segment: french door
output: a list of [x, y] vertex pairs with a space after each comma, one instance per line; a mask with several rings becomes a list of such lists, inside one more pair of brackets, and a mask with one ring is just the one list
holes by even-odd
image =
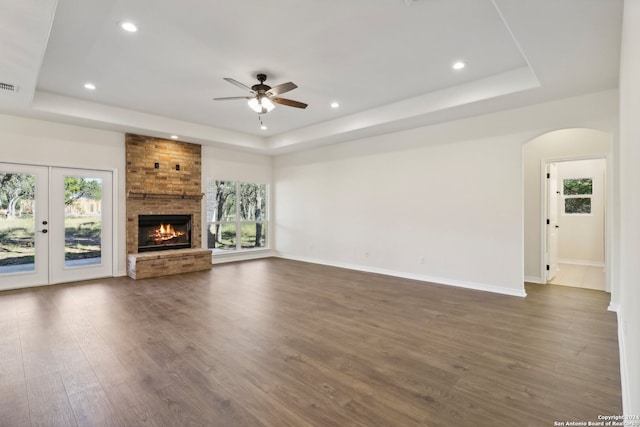
[[0, 163], [0, 290], [10, 289], [112, 276], [112, 246], [113, 242], [112, 223], [112, 173], [107, 171], [36, 166]]

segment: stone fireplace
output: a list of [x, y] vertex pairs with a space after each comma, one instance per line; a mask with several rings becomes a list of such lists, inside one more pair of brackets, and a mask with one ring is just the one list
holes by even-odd
[[[211, 250], [201, 248], [201, 206], [203, 195], [201, 188], [201, 149], [199, 145], [144, 136], [126, 134], [127, 234], [128, 274], [135, 279], [182, 273], [207, 269], [211, 268]], [[149, 230], [156, 222], [160, 222], [159, 227]], [[167, 230], [167, 225], [172, 226], [172, 231]]]

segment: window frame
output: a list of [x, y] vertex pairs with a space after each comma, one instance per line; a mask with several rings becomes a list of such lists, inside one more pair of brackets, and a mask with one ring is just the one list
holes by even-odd
[[[211, 220], [209, 219], [208, 204], [207, 202], [206, 240], [207, 248], [212, 250], [214, 254], [235, 254], [245, 252], [269, 250], [269, 214], [270, 210], [269, 203], [270, 199], [269, 194], [270, 187], [267, 183], [243, 181], [239, 180], [227, 180], [212, 178], [206, 178], [207, 188], [206, 197], [208, 202], [210, 198], [209, 185], [209, 181], [233, 183], [235, 187], [235, 214], [233, 220], [224, 220], [216, 221], [215, 217]], [[250, 220], [242, 219], [241, 208], [241, 188], [242, 184], [247, 184], [260, 186], [264, 186], [264, 208], [262, 214], [263, 220]], [[209, 247], [209, 229], [219, 224], [221, 226], [228, 224], [235, 226], [235, 247], [223, 248]], [[253, 225], [262, 224], [261, 232], [264, 236], [264, 245], [256, 247], [242, 247], [242, 225]]]
[[[562, 190], [561, 194], [562, 198], [562, 215], [569, 216], [588, 216], [593, 215], [593, 177], [586, 177], [572, 178], [566, 177], [562, 179]], [[565, 194], [565, 181], [570, 180], [579, 180], [582, 179], [587, 179], [591, 181], [591, 193], [579, 194]], [[589, 199], [589, 212], [566, 212], [566, 203], [567, 199]]]

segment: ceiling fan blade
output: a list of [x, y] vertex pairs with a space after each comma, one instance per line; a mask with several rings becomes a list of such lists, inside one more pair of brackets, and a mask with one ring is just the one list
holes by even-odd
[[308, 104], [293, 100], [283, 98], [279, 98], [273, 97], [275, 98], [269, 98], [274, 102], [282, 105], [299, 108], [305, 109], [308, 105]]
[[273, 87], [266, 92], [265, 94], [270, 97], [272, 96], [276, 96], [280, 94], [285, 93], [294, 89], [298, 86], [291, 82], [287, 82]]
[[253, 97], [247, 96], [239, 96], [237, 97], [227, 97], [215, 98], [213, 99], [218, 101], [222, 100], [231, 100], [246, 99], [250, 99]]
[[222, 78], [226, 81], [236, 86], [249, 91], [252, 93], [254, 92], [250, 87], [234, 79], [230, 78]]

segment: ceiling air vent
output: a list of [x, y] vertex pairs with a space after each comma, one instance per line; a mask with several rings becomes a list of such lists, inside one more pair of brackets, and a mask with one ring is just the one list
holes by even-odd
[[0, 82], [0, 92], [17, 92], [17, 86], [14, 85], [9, 83], [4, 82]]

